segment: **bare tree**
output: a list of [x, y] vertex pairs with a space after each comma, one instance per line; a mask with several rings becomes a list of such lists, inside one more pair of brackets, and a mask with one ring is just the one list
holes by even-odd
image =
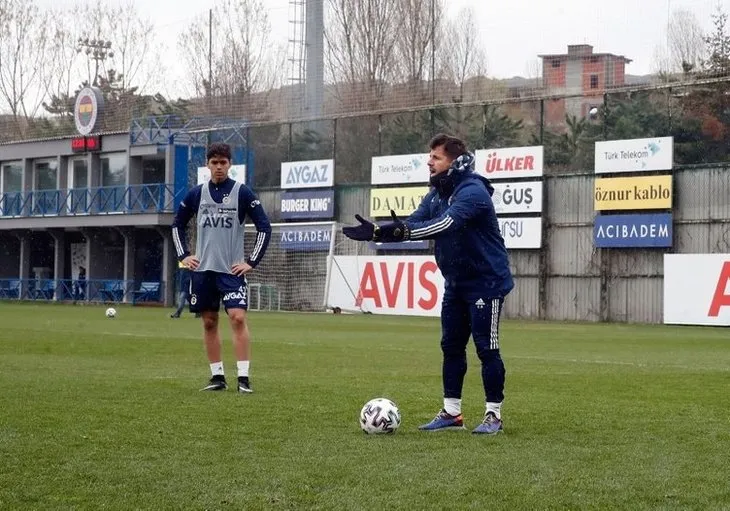
[[[281, 84], [284, 67], [284, 53], [280, 47], [273, 45], [269, 35], [271, 28], [266, 9], [261, 0], [218, 0], [213, 10], [213, 22], [215, 26], [212, 43], [213, 51], [209, 62], [209, 25], [207, 19], [201, 19], [191, 24], [185, 33], [180, 36], [178, 45], [187, 56], [188, 72], [191, 77], [196, 93], [200, 95], [219, 95], [236, 102], [238, 98], [248, 99], [253, 93], [268, 91]], [[209, 71], [212, 71], [212, 85], [209, 78]]]
[[461, 9], [456, 19], [448, 23], [448, 32], [451, 36], [451, 43], [448, 47], [444, 47], [441, 55], [444, 68], [448, 77], [455, 82], [459, 90], [458, 101], [464, 101], [464, 87], [467, 80], [473, 77], [486, 75], [487, 65], [486, 55], [479, 37], [478, 28], [475, 21], [476, 17], [472, 7]]
[[431, 77], [431, 64], [433, 47], [432, 42], [439, 43], [443, 9], [442, 0], [397, 0], [400, 5], [401, 11], [408, 13], [402, 20], [397, 43], [397, 55], [399, 64], [401, 68], [399, 75], [408, 82], [417, 82]]
[[672, 13], [667, 27], [669, 56], [672, 71], [680, 71], [686, 73], [698, 70], [702, 59], [704, 48], [704, 34], [700, 24], [694, 14], [687, 10], [676, 10]]
[[47, 49], [42, 72], [47, 100], [43, 106], [50, 113], [71, 118], [73, 101], [72, 92], [82, 81], [81, 59], [79, 54], [78, 39], [84, 35], [77, 21], [77, 13], [73, 10], [52, 10], [50, 14], [47, 26], [47, 32], [49, 37]]
[[209, 43], [207, 31], [208, 20], [200, 19], [188, 26], [186, 30], [178, 36], [178, 47], [186, 57], [187, 64], [186, 75], [190, 77], [195, 94], [199, 96], [206, 96], [212, 93], [212, 89], [208, 74], [209, 64]]
[[409, 14], [400, 8], [402, 2], [390, 0], [327, 0], [325, 40], [326, 61], [330, 80], [336, 82], [344, 82], [345, 87], [337, 87], [341, 101], [349, 103], [349, 108], [371, 108], [377, 106], [386, 91], [387, 84], [393, 80], [396, 74], [396, 66], [397, 46], [402, 19]]
[[29, 122], [36, 114], [41, 107], [45, 93], [41, 72], [47, 41], [45, 29], [47, 14], [40, 12], [33, 0], [0, 0], [0, 99], [12, 116], [17, 134], [24, 136], [27, 131]]
[[[105, 77], [112, 71], [119, 79], [118, 86], [123, 90], [131, 89], [141, 90], [158, 84], [152, 83], [161, 73], [160, 53], [155, 50], [153, 24], [139, 15], [131, 3], [113, 8], [90, 3], [78, 5], [64, 11], [56, 10], [50, 12], [47, 29], [49, 40], [44, 67], [48, 94], [59, 98], [69, 94], [82, 83], [95, 83], [100, 76]], [[89, 41], [109, 46], [102, 55], [96, 54], [93, 46], [88, 46]], [[82, 27], [78, 23], [79, 17], [86, 20]]]
[[[110, 9], [103, 5], [104, 12], [100, 36], [110, 41], [113, 54], [110, 58], [110, 64], [121, 78], [120, 85], [124, 90], [134, 86], [143, 91], [147, 89], [153, 79], [164, 74], [161, 69], [162, 63], [159, 52], [155, 51], [155, 33], [153, 23], [148, 19], [143, 18], [137, 11], [133, 2], [130, 0], [125, 4]], [[102, 5], [97, 3], [92, 9], [101, 9]]]
[[665, 44], [655, 46], [652, 61], [652, 70], [654, 74], [658, 75], [659, 79], [663, 81], [671, 80], [672, 72], [673, 74], [671, 60], [668, 49]]
[[538, 88], [543, 86], [543, 80], [542, 63], [540, 59], [536, 58], [537, 59], [532, 59], [526, 64], [525, 69], [525, 78], [529, 81], [529, 86], [533, 87]]
[[[187, 59], [187, 73], [197, 95], [210, 97], [210, 101], [206, 107], [209, 114], [230, 114], [235, 112], [248, 118], [265, 118], [271, 114], [270, 95], [274, 88], [281, 86], [286, 68], [284, 49], [270, 40], [271, 26], [263, 0], [216, 0], [212, 15], [214, 29], [211, 35], [208, 16], [192, 23], [178, 39], [178, 46]], [[212, 52], [209, 52], [209, 38], [212, 34]]]

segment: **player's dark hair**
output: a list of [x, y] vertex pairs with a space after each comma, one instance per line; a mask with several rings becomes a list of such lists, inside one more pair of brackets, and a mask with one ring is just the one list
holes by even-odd
[[215, 157], [224, 158], [228, 159], [230, 162], [232, 159], [231, 153], [231, 149], [228, 144], [220, 143], [212, 143], [208, 149], [206, 158], [209, 160]]
[[451, 158], [455, 159], [467, 152], [466, 146], [465, 142], [458, 138], [446, 134], [440, 133], [433, 137], [429, 143], [429, 148], [432, 150], [438, 147], [443, 147], [446, 154]]

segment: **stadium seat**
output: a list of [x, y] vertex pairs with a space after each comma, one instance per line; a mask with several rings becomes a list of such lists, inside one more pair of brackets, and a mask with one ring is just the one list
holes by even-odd
[[107, 302], [121, 302], [124, 296], [124, 281], [120, 280], [108, 280], [104, 281], [100, 290], [102, 301]]
[[10, 280], [8, 281], [4, 281], [0, 286], [0, 298], [7, 299], [16, 299], [19, 297], [20, 287], [20, 280]]
[[140, 286], [138, 290], [134, 292], [134, 303], [141, 302], [159, 302], [159, 294], [160, 282], [141, 282]]
[[45, 279], [40, 281], [39, 280], [40, 284], [32, 291], [32, 298], [35, 300], [52, 300], [54, 296], [55, 290], [55, 281], [51, 279]]

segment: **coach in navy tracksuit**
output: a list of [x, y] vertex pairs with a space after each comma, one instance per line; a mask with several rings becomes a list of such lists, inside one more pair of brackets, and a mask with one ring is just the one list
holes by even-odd
[[484, 420], [472, 433], [495, 434], [502, 430], [501, 410], [505, 377], [504, 365], [499, 352], [499, 321], [504, 299], [514, 286], [504, 241], [501, 235], [492, 199], [493, 188], [487, 179], [474, 172], [474, 156], [467, 151], [463, 141], [447, 135], [437, 135], [430, 143], [429, 169], [432, 188], [422, 201], [417, 210], [403, 222], [392, 213], [393, 222], [378, 226], [355, 215], [361, 225], [343, 228], [343, 233], [351, 239], [390, 242], [409, 240], [435, 239], [435, 260], [446, 282], [441, 312], [442, 334], [444, 407], [431, 422], [419, 428], [425, 430], [464, 429], [461, 407], [462, 386], [467, 367], [466, 346], [472, 334], [482, 365], [482, 377], [486, 398], [486, 410]]

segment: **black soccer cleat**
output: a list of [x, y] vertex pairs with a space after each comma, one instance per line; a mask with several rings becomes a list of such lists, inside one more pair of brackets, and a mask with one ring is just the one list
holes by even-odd
[[228, 387], [224, 375], [214, 375], [210, 380], [207, 386], [201, 389], [201, 391], [222, 391], [227, 390]]
[[241, 393], [252, 393], [253, 391], [251, 388], [249, 378], [247, 377], [238, 377], [238, 392]]

